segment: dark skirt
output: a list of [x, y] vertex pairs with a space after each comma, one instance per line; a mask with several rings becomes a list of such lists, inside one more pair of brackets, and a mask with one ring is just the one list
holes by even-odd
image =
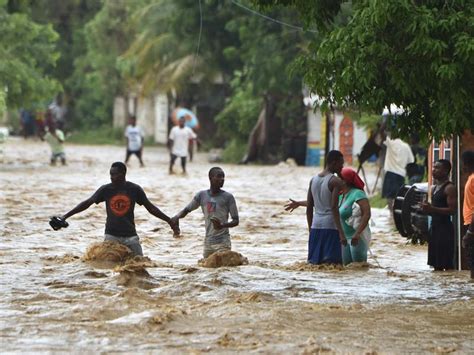
[[402, 176], [391, 172], [386, 172], [384, 178], [382, 189], [382, 197], [384, 198], [395, 199], [400, 188], [404, 185], [406, 179]]
[[338, 231], [333, 229], [311, 229], [309, 237], [308, 254], [308, 262], [312, 264], [323, 264], [327, 263], [334, 264], [342, 264], [342, 250]]
[[428, 264], [436, 269], [454, 269], [454, 227], [451, 221], [443, 223], [432, 223], [428, 244]]

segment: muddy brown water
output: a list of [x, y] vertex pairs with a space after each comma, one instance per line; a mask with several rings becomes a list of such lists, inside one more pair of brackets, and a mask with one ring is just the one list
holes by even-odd
[[[182, 238], [174, 239], [168, 226], [139, 206], [135, 210], [137, 228], [147, 260], [145, 274], [138, 275], [134, 266], [112, 267], [82, 261], [87, 248], [103, 239], [105, 209], [103, 203], [69, 219], [69, 228], [55, 232], [48, 225], [49, 216], [62, 214], [93, 193], [98, 186], [109, 182], [108, 171], [111, 163], [124, 157], [123, 147], [66, 145], [68, 166], [48, 166], [49, 148], [43, 143], [12, 138], [0, 147], [1, 211], [0, 272], [0, 334], [3, 352], [59, 352], [218, 353], [460, 353], [474, 353], [474, 284], [469, 281], [467, 272], [432, 272], [426, 264], [426, 247], [409, 245], [392, 230], [386, 209], [373, 209], [373, 250], [380, 267], [371, 256], [367, 265], [353, 265], [346, 268], [318, 267], [306, 265], [307, 241], [304, 210], [286, 213], [281, 206], [289, 197], [304, 198], [309, 179], [317, 170], [313, 168], [278, 166], [271, 167], [222, 165], [226, 173], [225, 189], [233, 193], [237, 200], [241, 221], [239, 226], [231, 230], [233, 249], [248, 259], [248, 265], [208, 269], [197, 264], [201, 258], [204, 227], [201, 211], [196, 210], [181, 221]], [[127, 179], [143, 186], [149, 198], [167, 214], [172, 215], [185, 206], [197, 191], [208, 187], [207, 171], [211, 166], [202, 153], [190, 164], [188, 176], [167, 175], [168, 157], [165, 148], [146, 148], [144, 154], [146, 168], [140, 168], [132, 156]]]

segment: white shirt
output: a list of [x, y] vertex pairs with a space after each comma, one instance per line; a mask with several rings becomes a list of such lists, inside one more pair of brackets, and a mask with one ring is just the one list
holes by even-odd
[[140, 127], [135, 125], [136, 126], [128, 125], [125, 131], [125, 135], [128, 139], [128, 150], [131, 151], [138, 151], [142, 148], [143, 138], [143, 133]]
[[182, 128], [178, 126], [176, 126], [171, 129], [169, 136], [169, 139], [173, 141], [173, 145], [170, 153], [179, 157], [188, 157], [188, 152], [189, 140], [197, 137], [191, 128], [187, 127], [186, 126]]
[[409, 145], [400, 139], [398, 138], [393, 140], [387, 137], [384, 143], [387, 147], [384, 166], [384, 171], [394, 173], [404, 177], [406, 176], [406, 165], [415, 161], [412, 151]]

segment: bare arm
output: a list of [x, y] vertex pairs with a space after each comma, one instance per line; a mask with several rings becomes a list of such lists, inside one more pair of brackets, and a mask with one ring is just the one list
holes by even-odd
[[237, 226], [239, 223], [239, 218], [237, 217], [233, 217], [231, 221], [222, 223], [215, 217], [211, 217], [210, 219], [213, 224], [215, 229], [218, 230], [225, 228], [229, 228]]
[[184, 209], [179, 212], [173, 217], [171, 219], [173, 223], [178, 223], [179, 219], [184, 218], [187, 214], [196, 209], [199, 207], [199, 203], [196, 199], [196, 196]]
[[361, 212], [361, 220], [359, 225], [352, 239], [352, 243], [353, 245], [357, 245], [359, 239], [361, 234], [367, 226], [369, 221], [371, 217], [371, 212], [370, 205], [368, 199], [364, 198], [355, 202], [360, 206]]
[[313, 212], [314, 205], [314, 202], [311, 190], [311, 179], [309, 186], [307, 196], [306, 210], [306, 214], [308, 229], [309, 233], [311, 230], [311, 228], [313, 217], [314, 210]]
[[83, 201], [71, 210], [62, 216], [61, 218], [65, 220], [70, 217], [87, 209], [91, 206], [94, 202], [92, 198], [88, 198], [88, 199]]
[[301, 206], [307, 207], [307, 202], [306, 200], [296, 201], [290, 198], [288, 203], [285, 204], [284, 207], [285, 210], [290, 212], [290, 213], [297, 208]]
[[149, 213], [162, 220], [168, 223], [172, 230], [173, 230], [173, 234], [176, 236], [180, 234], [180, 232], [178, 220], [174, 220], [161, 211], [161, 210], [147, 199], [146, 200], [144, 204], [143, 204]]
[[428, 203], [423, 203], [420, 208], [425, 212], [429, 214], [434, 214], [452, 215], [456, 213], [457, 194], [455, 186], [452, 184], [450, 184], [445, 187], [445, 193], [447, 197], [447, 201], [448, 207], [435, 207]]
[[180, 219], [186, 217], [187, 214], [191, 212], [186, 206], [184, 209], [179, 212], [173, 217], [171, 218], [174, 219]]
[[149, 213], [162, 220], [168, 223], [169, 224], [171, 224], [171, 218], [169, 217], [164, 213], [156, 206], [147, 199], [143, 205], [147, 210]]
[[329, 188], [332, 192], [331, 197], [331, 209], [336, 227], [339, 233], [339, 237], [342, 245], [346, 245], [347, 241], [344, 232], [342, 228], [340, 217], [338, 204], [340, 191], [342, 190], [342, 181], [337, 177], [335, 177], [330, 180], [329, 184]]

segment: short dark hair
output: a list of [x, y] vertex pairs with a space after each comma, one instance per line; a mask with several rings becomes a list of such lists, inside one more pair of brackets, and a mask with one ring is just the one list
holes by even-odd
[[126, 165], [122, 162], [114, 162], [113, 164], [112, 162], [111, 168], [116, 168], [122, 173], [125, 175], [127, 171], [127, 169]]
[[442, 165], [443, 167], [447, 172], [449, 174], [451, 170], [452, 166], [450, 161], [445, 159], [440, 159], [435, 162], [436, 163], [438, 163]]
[[340, 159], [343, 159], [343, 155], [340, 151], [336, 150], [330, 150], [326, 156], [326, 166]]
[[130, 115], [129, 118], [131, 120], [136, 120], [136, 116], [134, 115]]
[[466, 150], [468, 151], [464, 151], [462, 155], [462, 161], [464, 165], [470, 168], [474, 169], [474, 150]]
[[210, 178], [215, 175], [218, 170], [221, 170], [223, 173], [223, 169], [219, 167], [212, 167], [209, 171], [208, 175], [209, 177]]

